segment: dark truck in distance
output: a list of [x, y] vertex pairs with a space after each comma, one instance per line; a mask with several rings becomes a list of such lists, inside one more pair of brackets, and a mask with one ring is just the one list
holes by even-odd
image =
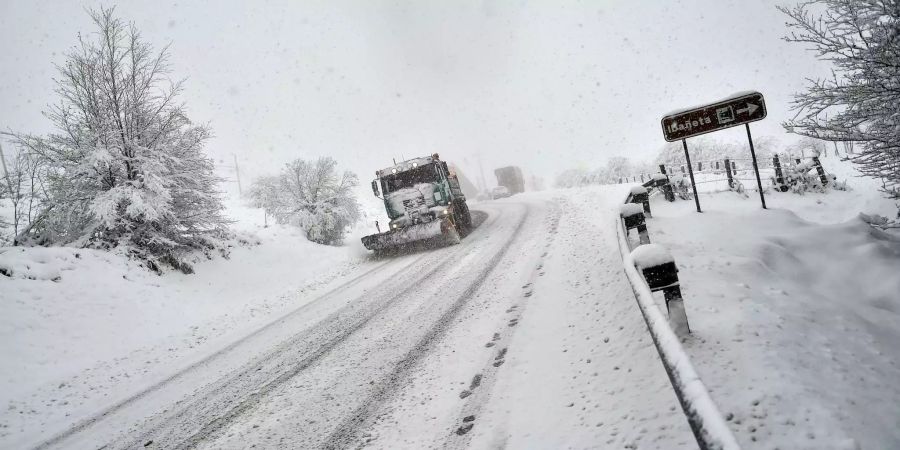
[[387, 231], [371, 235], [361, 238], [362, 242], [366, 248], [377, 252], [399, 247], [412, 242], [441, 237], [448, 243], [459, 243], [464, 231], [471, 227], [471, 216], [459, 183], [456, 174], [449, 170], [447, 163], [441, 160], [436, 152], [432, 155], [408, 160], [375, 172], [378, 177], [372, 181], [373, 194], [383, 199], [385, 209], [390, 220]]
[[500, 168], [494, 170], [498, 186], [506, 187], [510, 195], [524, 192], [524, 178], [521, 169], [516, 166], [508, 166]]

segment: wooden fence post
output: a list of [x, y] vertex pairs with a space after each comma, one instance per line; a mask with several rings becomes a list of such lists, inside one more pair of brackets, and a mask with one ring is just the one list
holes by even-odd
[[731, 162], [727, 157], [724, 161], [726, 172], [727, 177], [728, 185], [730, 189], [734, 187], [734, 184], [732, 172], [732, 167]]

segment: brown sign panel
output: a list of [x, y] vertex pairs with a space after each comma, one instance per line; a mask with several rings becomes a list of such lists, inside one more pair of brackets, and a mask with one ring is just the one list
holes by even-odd
[[763, 94], [756, 92], [749, 92], [712, 104], [678, 112], [666, 116], [661, 120], [665, 140], [671, 142], [763, 119], [767, 114]]

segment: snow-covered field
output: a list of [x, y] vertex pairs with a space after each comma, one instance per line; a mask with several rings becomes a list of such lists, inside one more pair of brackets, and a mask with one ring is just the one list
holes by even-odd
[[[197, 262], [195, 275], [149, 273], [118, 255], [79, 249], [0, 249], [0, 262], [14, 277], [0, 277], [0, 448], [17, 448], [40, 443], [70, 429], [57, 446], [95, 447], [109, 442], [113, 447], [187, 445], [201, 447], [364, 445], [377, 448], [471, 447], [476, 448], [692, 448], [695, 444], [623, 274], [614, 224], [627, 184], [531, 193], [473, 206], [483, 223], [461, 245], [381, 260], [365, 257], [354, 235], [343, 248], [310, 244], [295, 229], [262, 225], [261, 211], [233, 203], [228, 206], [238, 228], [259, 245], [236, 245], [230, 257]], [[667, 246], [678, 264], [693, 336], [684, 343], [697, 369], [742, 444], [750, 448], [889, 448], [899, 446], [900, 340], [900, 240], [859, 222], [858, 211], [891, 214], [893, 204], [879, 198], [869, 180], [850, 180], [852, 190], [817, 194], [769, 194], [769, 211], [761, 211], [755, 192], [702, 194], [703, 214], [694, 213], [693, 202], [652, 200], [654, 216], [648, 223], [652, 241]], [[849, 165], [836, 164], [832, 172], [850, 174]]]
[[[669, 247], [678, 262], [686, 308], [694, 335], [684, 345], [740, 441], [751, 448], [900, 448], [900, 343], [900, 236], [873, 229], [857, 216], [859, 212], [895, 215], [895, 205], [879, 197], [872, 179], [849, 178], [851, 190], [809, 194], [769, 193], [766, 197], [770, 210], [762, 210], [756, 192], [749, 192], [746, 198], [734, 193], [701, 194], [702, 215], [693, 211], [693, 202], [668, 203], [657, 197], [652, 203], [653, 217], [648, 224], [652, 241]], [[822, 162], [841, 178], [854, 175], [852, 167], [833, 158]]]

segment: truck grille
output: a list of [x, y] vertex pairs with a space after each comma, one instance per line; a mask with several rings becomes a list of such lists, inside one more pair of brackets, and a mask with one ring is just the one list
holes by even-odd
[[421, 207], [425, 206], [425, 202], [423, 197], [418, 197], [416, 198], [403, 200], [404, 209], [408, 212], [413, 211], [418, 211]]

